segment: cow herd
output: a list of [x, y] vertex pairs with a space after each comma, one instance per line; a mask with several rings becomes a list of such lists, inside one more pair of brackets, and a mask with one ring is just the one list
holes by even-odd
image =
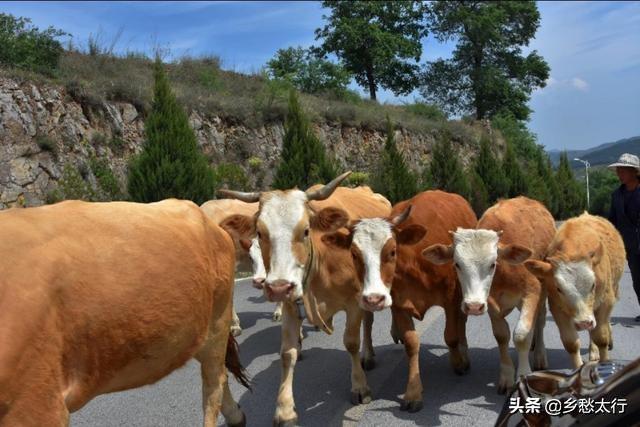
[[[253, 272], [253, 285], [277, 305], [272, 319], [283, 322], [280, 353], [282, 374], [273, 421], [275, 425], [295, 425], [298, 419], [293, 394], [293, 374], [302, 346], [301, 326], [306, 321], [331, 335], [335, 313], [346, 312], [343, 341], [351, 362], [351, 403], [369, 403], [372, 398], [365, 371], [376, 366], [371, 336], [375, 311], [392, 310], [391, 338], [405, 346], [409, 370], [401, 408], [413, 412], [422, 409], [422, 385], [419, 364], [420, 340], [413, 324], [433, 306], [443, 307], [446, 321], [444, 335], [453, 372], [463, 375], [470, 369], [466, 336], [466, 316], [488, 314], [499, 349], [498, 393], [507, 392], [519, 376], [532, 372], [528, 353], [533, 352], [533, 369], [546, 369], [547, 362], [543, 336], [547, 302], [574, 367], [582, 365], [578, 330], [590, 331], [590, 359], [606, 360], [612, 345], [610, 319], [626, 257], [621, 237], [609, 221], [586, 213], [566, 221], [557, 231], [553, 217], [541, 203], [522, 197], [499, 201], [478, 220], [467, 200], [456, 194], [428, 190], [394, 206], [367, 187], [340, 187], [348, 172], [329, 183], [307, 188], [247, 193], [221, 189], [218, 199], [201, 205], [171, 199], [151, 204], [64, 202], [43, 207], [0, 211], [0, 426], [68, 425], [69, 415], [98, 395], [154, 383], [194, 357], [201, 365], [204, 426], [214, 426], [220, 411], [229, 425], [244, 425], [247, 420], [228, 389], [228, 371], [248, 387], [234, 337], [243, 331], [231, 299], [236, 272]], [[512, 336], [518, 356], [515, 368], [509, 354], [510, 329], [505, 317], [516, 307], [520, 313]]]

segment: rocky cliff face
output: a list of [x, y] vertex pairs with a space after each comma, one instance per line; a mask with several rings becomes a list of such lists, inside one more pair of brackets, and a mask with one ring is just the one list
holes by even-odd
[[[121, 188], [125, 189], [127, 162], [131, 155], [140, 151], [144, 137], [143, 117], [132, 104], [107, 101], [89, 104], [74, 100], [64, 88], [14, 80], [0, 77], [0, 209], [13, 206], [37, 206], [47, 203], [60, 185], [66, 168], [77, 171], [88, 186], [96, 186], [96, 174], [89, 165], [96, 159], [106, 162]], [[211, 117], [203, 112], [191, 111], [190, 119], [200, 145], [213, 164], [223, 162], [239, 164], [249, 176], [250, 186], [261, 185], [268, 188], [279, 157], [284, 130], [282, 123], [271, 123], [258, 128], [251, 128], [226, 123], [217, 117]], [[326, 123], [315, 125], [315, 130], [328, 151], [334, 155], [344, 169], [367, 172], [372, 169], [384, 144], [385, 135], [381, 132]], [[430, 134], [412, 134], [403, 130], [396, 131], [396, 143], [412, 168], [418, 170], [430, 160], [431, 149], [437, 137], [437, 129]], [[455, 144], [465, 166], [474, 158], [478, 141], [484, 130], [460, 124], [459, 135], [454, 135]], [[262, 183], [256, 183], [256, 175], [263, 175]], [[261, 159], [250, 166], [249, 158]]]

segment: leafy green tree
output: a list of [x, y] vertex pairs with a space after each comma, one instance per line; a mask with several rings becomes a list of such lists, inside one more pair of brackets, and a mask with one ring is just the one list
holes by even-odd
[[522, 195], [527, 195], [528, 191], [528, 183], [525, 174], [519, 161], [517, 160], [515, 152], [510, 141], [506, 139], [506, 149], [504, 158], [502, 163], [502, 167], [508, 184], [508, 189], [507, 193], [508, 197], [516, 197]]
[[563, 152], [560, 157], [558, 168], [556, 171], [555, 178], [558, 190], [558, 215], [559, 219], [566, 219], [580, 214], [586, 208], [586, 198], [585, 191], [582, 185], [575, 180], [566, 152]]
[[450, 135], [446, 134], [436, 142], [433, 148], [431, 164], [424, 170], [424, 178], [423, 182], [427, 188], [433, 188], [445, 191], [459, 194], [466, 198], [470, 197], [470, 189], [462, 167], [455, 152], [452, 147]]
[[417, 85], [418, 63], [422, 50], [421, 39], [425, 34], [422, 20], [424, 9], [422, 2], [415, 1], [323, 1], [323, 7], [330, 9], [330, 14], [322, 17], [328, 22], [325, 26], [316, 30], [316, 40], [322, 40], [322, 45], [315, 50], [322, 56], [331, 53], [335, 54], [347, 70], [352, 74], [359, 85], [368, 89], [371, 99], [375, 101], [377, 92], [380, 87], [393, 91], [396, 95], [410, 93]]
[[549, 66], [535, 50], [525, 56], [521, 48], [528, 45], [540, 25], [540, 14], [534, 1], [482, 1], [466, 2], [436, 1], [431, 4], [427, 13], [430, 30], [440, 42], [455, 40], [457, 44], [451, 59], [440, 59], [428, 64], [425, 71], [422, 93], [424, 97], [437, 103], [449, 112], [455, 114], [473, 112], [478, 120], [507, 112], [519, 120], [527, 120], [531, 111], [526, 104], [534, 88], [544, 87], [549, 75]]
[[491, 141], [486, 137], [482, 137], [480, 143], [480, 148], [478, 156], [475, 163], [475, 171], [485, 185], [487, 191], [489, 203], [494, 203], [497, 199], [508, 196], [509, 187], [509, 183], [500, 163], [495, 157], [491, 150]]
[[132, 159], [129, 167], [128, 184], [128, 191], [132, 200], [142, 202], [153, 202], [172, 197], [190, 200], [200, 204], [213, 198], [215, 190], [215, 181], [213, 172], [206, 158], [199, 150], [194, 132], [190, 126], [187, 115], [180, 106], [171, 90], [168, 80], [160, 60], [156, 59], [154, 70], [154, 97], [151, 111], [145, 123], [146, 140], [141, 153]]
[[288, 112], [285, 122], [285, 131], [282, 148], [281, 159], [274, 178], [273, 187], [277, 189], [286, 189], [296, 187], [305, 189], [319, 182], [327, 182], [333, 179], [337, 174], [333, 163], [326, 154], [322, 144], [312, 131], [311, 126], [300, 105], [296, 92], [292, 89], [289, 96]]
[[0, 13], [0, 64], [13, 66], [45, 74], [50, 75], [57, 69], [59, 60], [63, 52], [63, 48], [57, 38], [69, 35], [68, 34], [52, 27], [42, 30], [32, 25], [30, 19], [22, 17], [15, 17], [9, 14]]
[[372, 181], [372, 188], [377, 192], [382, 194], [393, 204], [406, 199], [413, 197], [418, 191], [417, 179], [413, 172], [409, 169], [402, 155], [397, 148], [395, 138], [393, 126], [389, 118], [387, 118], [387, 135], [383, 151], [376, 167]]
[[471, 191], [469, 201], [478, 218], [482, 215], [491, 204], [489, 200], [489, 193], [485, 183], [476, 170], [472, 168], [469, 179]]
[[350, 74], [341, 66], [324, 59], [318, 58], [311, 54], [306, 50], [301, 47], [288, 47], [290, 48], [278, 50], [275, 56], [267, 64], [267, 69], [271, 78], [287, 80], [300, 91], [313, 94], [323, 92], [332, 92], [338, 94], [345, 92], [351, 78]]
[[615, 173], [604, 168], [600, 169], [592, 169], [589, 174], [590, 194], [590, 206], [589, 211], [590, 213], [607, 217], [610, 209], [611, 195], [614, 190], [620, 185], [620, 183]]

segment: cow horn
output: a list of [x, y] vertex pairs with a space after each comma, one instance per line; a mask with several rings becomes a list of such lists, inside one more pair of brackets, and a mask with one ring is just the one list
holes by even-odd
[[218, 190], [217, 194], [219, 197], [233, 199], [237, 199], [247, 203], [251, 203], [258, 202], [261, 196], [261, 192], [243, 192], [224, 189], [220, 189], [222, 190]]
[[312, 191], [308, 190], [305, 192], [309, 201], [314, 200], [324, 200], [331, 196], [331, 195], [343, 180], [351, 174], [351, 171], [346, 171], [348, 172], [343, 173], [327, 184], [320, 188]]
[[412, 209], [412, 205], [409, 205], [402, 213], [392, 218], [390, 222], [394, 226], [396, 226], [400, 224], [406, 220], [409, 216]]

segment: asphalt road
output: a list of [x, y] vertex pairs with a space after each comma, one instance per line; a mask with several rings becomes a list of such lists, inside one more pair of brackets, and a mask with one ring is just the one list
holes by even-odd
[[[345, 316], [341, 314], [334, 319], [335, 331], [332, 336], [305, 326], [304, 357], [295, 367], [294, 391], [300, 426], [337, 426], [341, 425], [384, 426], [426, 425], [431, 426], [493, 426], [505, 398], [497, 394], [495, 386], [499, 367], [498, 351], [487, 316], [470, 318], [467, 327], [471, 372], [465, 376], [455, 376], [449, 364], [447, 350], [443, 337], [445, 313], [439, 308], [432, 308], [423, 321], [415, 323], [422, 339], [420, 363], [424, 387], [424, 409], [420, 412], [412, 414], [399, 411], [399, 399], [406, 385], [407, 365], [403, 346], [394, 344], [389, 336], [390, 311], [376, 314], [373, 338], [378, 366], [367, 374], [374, 400], [368, 405], [353, 406], [349, 402], [350, 378], [350, 362], [341, 342]], [[191, 362], [157, 384], [130, 391], [100, 396], [71, 417], [71, 426], [202, 426], [201, 383], [198, 362]], [[236, 307], [244, 330], [239, 339], [242, 361], [254, 381], [254, 392], [246, 391], [232, 379], [232, 392], [247, 416], [248, 426], [271, 426], [280, 376], [278, 355], [280, 339], [280, 325], [271, 321], [273, 304], [266, 302], [246, 279], [237, 283], [235, 298]], [[610, 357], [629, 360], [640, 356], [640, 324], [633, 320], [640, 312], [627, 270], [622, 280], [620, 298], [612, 316], [614, 347]], [[549, 313], [545, 334], [550, 369], [570, 368], [570, 361], [562, 346], [556, 326]], [[587, 353], [588, 336], [584, 331], [581, 335], [583, 356]], [[518, 316], [516, 310], [508, 318], [512, 329]], [[516, 354], [511, 343], [514, 362]], [[219, 425], [225, 423], [220, 416]]]

